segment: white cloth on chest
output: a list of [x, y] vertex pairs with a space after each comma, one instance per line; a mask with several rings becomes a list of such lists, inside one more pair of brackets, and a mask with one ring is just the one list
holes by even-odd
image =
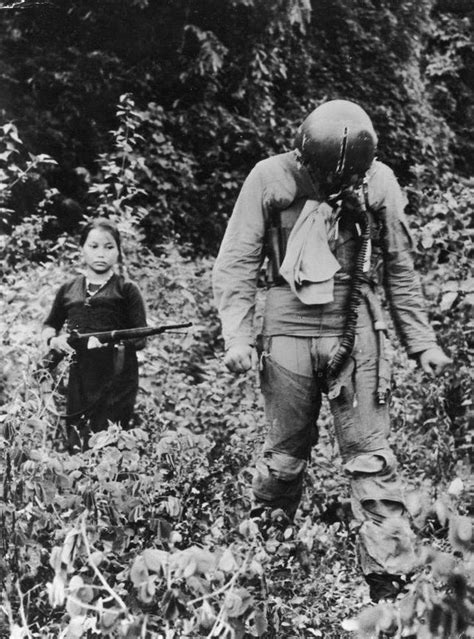
[[297, 297], [306, 305], [325, 304], [333, 301], [334, 276], [341, 266], [330, 250], [326, 226], [326, 219], [333, 214], [333, 209], [329, 204], [311, 200], [307, 200], [290, 234], [285, 256], [280, 269], [280, 273]]

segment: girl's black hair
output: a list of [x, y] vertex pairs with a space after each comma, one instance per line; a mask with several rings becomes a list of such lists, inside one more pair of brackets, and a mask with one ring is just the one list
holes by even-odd
[[90, 232], [95, 229], [101, 229], [111, 234], [115, 241], [118, 249], [118, 260], [120, 265], [122, 262], [121, 239], [120, 233], [114, 222], [104, 217], [100, 217], [92, 220], [84, 227], [80, 235], [79, 241], [81, 248], [85, 244]]

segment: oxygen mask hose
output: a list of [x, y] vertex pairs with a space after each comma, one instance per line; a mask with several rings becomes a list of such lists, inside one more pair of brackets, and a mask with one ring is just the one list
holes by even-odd
[[346, 320], [342, 337], [338, 349], [328, 364], [327, 369], [327, 379], [333, 379], [337, 377], [350, 356], [354, 347], [359, 305], [362, 297], [362, 287], [364, 283], [364, 267], [367, 257], [370, 238], [371, 233], [369, 216], [365, 210], [360, 208], [356, 215], [355, 223], [359, 225], [360, 229], [360, 243], [359, 248], [355, 262], [355, 266], [351, 283], [351, 291], [349, 297], [346, 314]]

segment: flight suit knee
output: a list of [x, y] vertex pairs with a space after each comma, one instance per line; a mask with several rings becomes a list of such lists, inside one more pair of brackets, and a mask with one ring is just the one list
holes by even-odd
[[303, 475], [307, 462], [282, 452], [267, 450], [257, 462], [252, 487], [256, 499], [264, 505], [274, 508], [282, 508], [289, 517], [293, 517], [295, 513], [302, 495]]

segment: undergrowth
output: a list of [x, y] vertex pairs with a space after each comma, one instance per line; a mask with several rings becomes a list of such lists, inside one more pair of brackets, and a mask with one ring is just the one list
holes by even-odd
[[[467, 576], [472, 568], [472, 526], [463, 498], [467, 481], [453, 447], [453, 440], [442, 405], [443, 386], [425, 379], [422, 392], [413, 391], [421, 376], [394, 350], [398, 388], [393, 403], [394, 427], [393, 439], [408, 485], [413, 518], [420, 535], [420, 570], [410, 595], [411, 608], [401, 611], [395, 606], [369, 606], [368, 591], [356, 568], [355, 529], [348, 505], [348, 488], [341, 469], [327, 408], [321, 417], [321, 439], [308, 474], [305, 495], [294, 524], [267, 538], [249, 516], [254, 455], [262, 439], [263, 412], [255, 373], [238, 378], [224, 371], [218, 324], [210, 293], [210, 261], [186, 261], [171, 244], [158, 255], [146, 252], [125, 232], [130, 275], [139, 283], [147, 300], [150, 324], [192, 320], [192, 332], [151, 337], [140, 361], [141, 389], [134, 428], [127, 432], [114, 425], [92, 437], [88, 451], [70, 457], [62, 448], [62, 396], [68, 362], [61, 363], [51, 380], [37, 374], [44, 354], [38, 348], [40, 326], [58, 284], [75, 271], [75, 251], [68, 247], [59, 261], [6, 272], [1, 286], [3, 405], [1, 415], [2, 478], [0, 576], [3, 588], [1, 636], [8, 637], [264, 637], [317, 637], [370, 636], [396, 626], [408, 636], [445, 637], [447, 624], [471, 637], [472, 587]], [[431, 628], [431, 634], [420, 635], [420, 628]]]

